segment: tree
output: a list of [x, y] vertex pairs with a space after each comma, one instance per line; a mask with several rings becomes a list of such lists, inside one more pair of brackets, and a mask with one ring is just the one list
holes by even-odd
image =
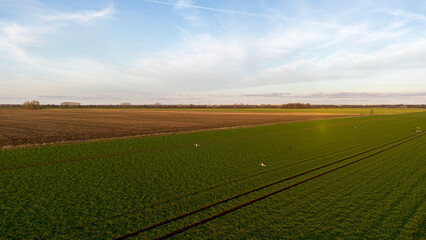
[[30, 101], [32, 102], [28, 101], [24, 102], [24, 104], [22, 106], [23, 109], [36, 110], [40, 109], [42, 108], [39, 101], [35, 100]]

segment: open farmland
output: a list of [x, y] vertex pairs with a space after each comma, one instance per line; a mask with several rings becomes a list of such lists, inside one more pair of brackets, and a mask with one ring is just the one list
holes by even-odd
[[268, 126], [199, 132], [180, 134], [20, 149], [0, 152], [0, 232], [4, 238], [32, 239], [94, 239], [131, 238], [150, 239], [163, 236], [190, 239], [205, 237], [216, 238], [269, 238], [308, 239], [334, 238], [381, 239], [425, 239], [426, 204], [425, 199], [426, 174], [424, 161], [426, 157], [426, 136], [416, 128], [424, 129], [426, 125], [426, 112], [400, 115], [371, 116], [298, 122]]
[[426, 108], [376, 108], [378, 107], [371, 108], [366, 107], [364, 108], [317, 108], [295, 109], [268, 108], [165, 108], [156, 108], [150, 110], [175, 111], [185, 111], [208, 112], [234, 112], [257, 113], [309, 113], [332, 114], [341, 114], [364, 115], [369, 115], [372, 108], [375, 115], [400, 114], [412, 113], [421, 112], [425, 112]]
[[38, 111], [0, 110], [0, 146], [51, 143], [66, 141], [74, 141], [105, 138], [124, 137], [150, 134], [167, 133], [186, 131], [260, 124], [282, 122], [289, 122], [339, 117], [352, 115], [347, 113], [262, 113], [212, 112], [178, 111], [167, 111], [132, 109], [128, 110], [122, 109], [47, 109]]

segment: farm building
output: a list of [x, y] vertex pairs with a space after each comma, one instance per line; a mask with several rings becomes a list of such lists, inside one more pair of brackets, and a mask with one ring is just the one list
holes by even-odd
[[131, 103], [129, 102], [123, 102], [119, 105], [121, 105], [121, 107], [130, 107], [131, 105]]
[[78, 102], [63, 102], [59, 105], [62, 107], [79, 107], [81, 104]]

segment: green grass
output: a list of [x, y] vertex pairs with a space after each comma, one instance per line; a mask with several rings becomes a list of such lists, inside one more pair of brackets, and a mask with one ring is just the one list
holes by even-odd
[[[23, 149], [0, 152], [0, 236], [6, 238], [30, 239], [34, 238], [85, 239], [113, 238], [237, 194], [316, 167], [414, 133], [416, 126], [426, 128], [426, 113], [402, 114], [300, 122], [261, 127], [203, 132], [142, 138]], [[272, 238], [310, 239], [327, 238], [393, 239], [397, 238], [420, 239], [425, 237], [424, 226], [426, 208], [424, 191], [426, 174], [424, 166], [426, 135], [405, 144], [355, 164], [326, 175], [254, 204], [177, 236], [188, 239], [205, 237], [216, 238]], [[261, 191], [168, 225], [142, 234], [137, 237], [150, 239], [244, 202], [332, 168], [323, 169]], [[259, 166], [259, 162], [266, 162], [266, 167]], [[194, 143], [202, 144], [199, 148], [194, 148]]]

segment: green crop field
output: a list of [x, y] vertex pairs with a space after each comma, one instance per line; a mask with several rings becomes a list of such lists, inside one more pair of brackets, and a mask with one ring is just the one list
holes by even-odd
[[[300, 122], [259, 127], [222, 130], [131, 139], [29, 148], [0, 152], [0, 239], [114, 239], [134, 233], [133, 238], [152, 239], [180, 229], [173, 237], [185, 239], [209, 238], [214, 239], [252, 238], [325, 239], [425, 239], [426, 204], [425, 200], [426, 174], [426, 136], [415, 127], [426, 128], [426, 112], [395, 115], [380, 115]], [[144, 231], [144, 228], [209, 205], [214, 205], [206, 209]], [[243, 194], [221, 204], [214, 204], [239, 194]]]

